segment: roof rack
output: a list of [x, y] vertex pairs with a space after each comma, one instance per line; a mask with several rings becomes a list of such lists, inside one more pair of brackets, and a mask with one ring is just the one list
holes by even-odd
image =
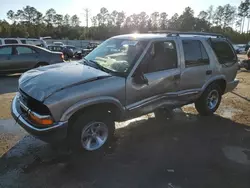
[[164, 33], [168, 35], [166, 36], [175, 36], [186, 35], [201, 36], [215, 37], [218, 38], [227, 38], [221, 34], [214, 33], [200, 32], [192, 32], [194, 31], [188, 32], [175, 31], [169, 30], [158, 30], [156, 31], [149, 31], [149, 33]]

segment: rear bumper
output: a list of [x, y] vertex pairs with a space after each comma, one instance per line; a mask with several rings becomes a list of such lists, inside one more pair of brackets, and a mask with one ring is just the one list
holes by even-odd
[[27, 120], [21, 111], [20, 106], [20, 105], [17, 94], [13, 99], [11, 107], [11, 112], [13, 117], [22, 128], [23, 128], [29, 133], [41, 140], [50, 143], [57, 143], [62, 141], [66, 139], [67, 137], [67, 132], [68, 122], [58, 122], [49, 127], [39, 128], [35, 127], [31, 122]]
[[230, 82], [228, 82], [225, 90], [225, 93], [230, 92], [236, 88], [239, 83], [239, 80], [235, 79], [234, 81]]

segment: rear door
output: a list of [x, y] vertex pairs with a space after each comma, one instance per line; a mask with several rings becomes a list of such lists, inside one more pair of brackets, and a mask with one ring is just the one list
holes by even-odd
[[190, 39], [182, 39], [181, 41], [184, 56], [184, 60], [181, 72], [180, 90], [185, 93], [186, 91], [188, 95], [189, 94], [193, 94], [189, 92], [193, 92], [196, 93], [205, 84], [207, 80], [211, 78], [213, 73], [212, 68], [210, 64], [210, 60], [207, 52], [202, 41], [198, 40]]
[[31, 48], [27, 46], [15, 46], [14, 52], [15, 52], [13, 56], [12, 57], [12, 61], [15, 66], [16, 67], [20, 70], [24, 70], [23, 71], [33, 68], [37, 65], [38, 61], [38, 53]]
[[237, 59], [238, 61], [237, 55], [231, 44], [225, 40], [221, 39], [213, 39], [211, 45], [214, 51], [217, 58], [217, 60], [221, 66], [221, 68], [217, 70], [216, 68], [217, 74], [224, 74], [228, 82], [233, 81], [236, 76], [238, 68]]
[[12, 51], [12, 46], [4, 46], [0, 47], [0, 72], [7, 72], [15, 69], [15, 68], [12, 63], [11, 60]]

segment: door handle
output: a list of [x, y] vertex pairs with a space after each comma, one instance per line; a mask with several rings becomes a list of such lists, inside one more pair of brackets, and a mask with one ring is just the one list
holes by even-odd
[[206, 73], [206, 75], [211, 75], [212, 74], [212, 70], [207, 70]]

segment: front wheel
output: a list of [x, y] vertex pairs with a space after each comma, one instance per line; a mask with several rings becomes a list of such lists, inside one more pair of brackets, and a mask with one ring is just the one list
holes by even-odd
[[206, 116], [211, 115], [216, 111], [219, 106], [221, 101], [222, 93], [220, 87], [216, 84], [211, 84], [211, 85], [206, 88], [206, 89], [200, 97], [195, 103], [195, 107], [197, 111], [198, 111], [200, 115]]
[[98, 151], [100, 150], [109, 144], [113, 137], [115, 128], [115, 124], [113, 120], [108, 116], [111, 116], [107, 113], [103, 114], [96, 114], [93, 112], [85, 112], [84, 115], [83, 115], [76, 119], [72, 129], [73, 129], [70, 134], [70, 139], [71, 147], [73, 150], [82, 151]]

